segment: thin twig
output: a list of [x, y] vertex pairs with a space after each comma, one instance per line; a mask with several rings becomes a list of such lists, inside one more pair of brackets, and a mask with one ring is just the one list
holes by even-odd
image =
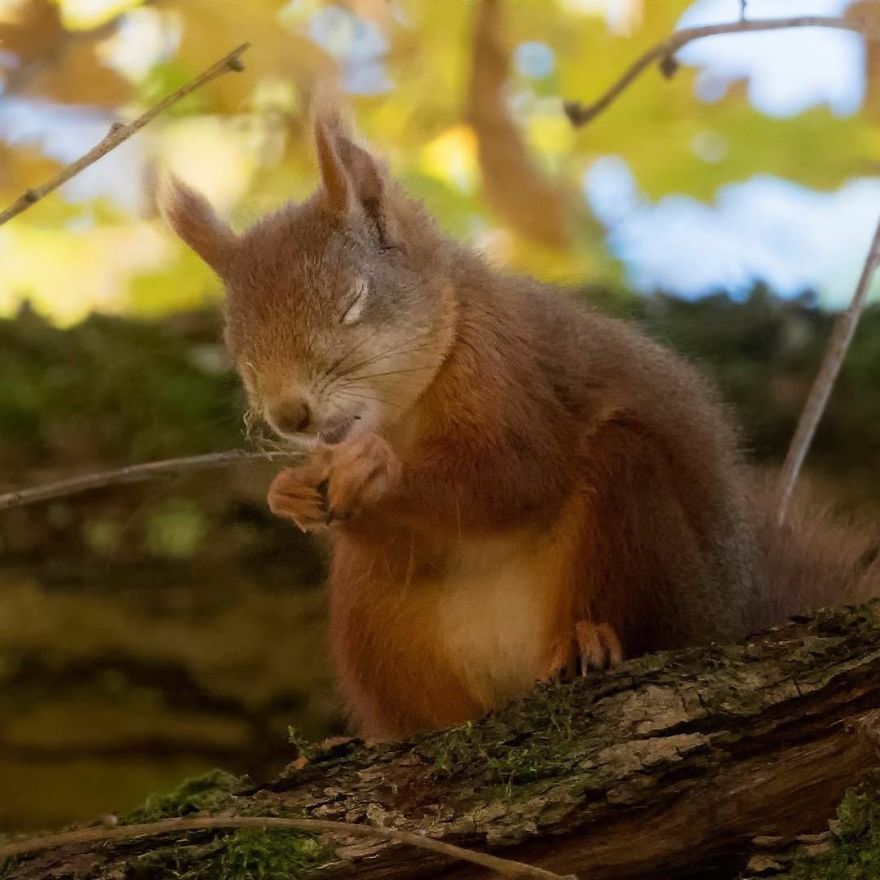
[[222, 58], [206, 70], [172, 93], [132, 122], [126, 124], [114, 122], [102, 140], [83, 156], [66, 166], [53, 178], [40, 186], [29, 189], [5, 210], [0, 213], [0, 226], [21, 213], [115, 148], [145, 126], [158, 115], [191, 93], [219, 76], [231, 71], [239, 72], [245, 69], [240, 57], [250, 44], [244, 43]]
[[674, 54], [690, 42], [715, 35], [810, 27], [816, 27], [855, 31], [874, 39], [878, 38], [877, 32], [869, 31], [866, 23], [850, 17], [800, 16], [790, 18], [768, 19], [743, 19], [734, 22], [683, 29], [676, 32], [641, 55], [600, 98], [588, 105], [577, 101], [567, 101], [564, 105], [565, 111], [572, 124], [579, 128], [590, 121], [608, 107], [647, 69], [655, 63], [666, 63], [666, 69], [674, 68]]
[[793, 491], [803, 463], [823, 414], [865, 306], [873, 277], [880, 263], [880, 220], [877, 227], [850, 305], [837, 319], [822, 363], [803, 410], [780, 476], [776, 510], [778, 523], [784, 522]]
[[265, 461], [289, 460], [298, 454], [291, 452], [256, 452], [239, 449], [217, 453], [161, 460], [128, 466], [113, 470], [94, 473], [50, 483], [40, 486], [0, 494], [0, 511], [20, 507], [112, 486], [141, 482], [175, 476], [183, 472], [191, 472], [222, 467], [235, 462], [260, 460]]
[[199, 817], [195, 818], [172, 819], [151, 823], [130, 825], [113, 828], [88, 828], [44, 836], [0, 846], [0, 859], [21, 856], [59, 847], [87, 843], [130, 839], [144, 835], [155, 835], [167, 833], [235, 828], [272, 828], [369, 836], [389, 840], [429, 851], [458, 860], [471, 862], [507, 877], [528, 880], [576, 880], [572, 874], [565, 878], [557, 874], [518, 862], [466, 849], [417, 834], [372, 826], [323, 820], [269, 817]]

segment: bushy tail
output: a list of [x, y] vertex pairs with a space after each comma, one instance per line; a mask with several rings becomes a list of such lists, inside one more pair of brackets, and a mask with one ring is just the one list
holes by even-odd
[[793, 614], [819, 608], [862, 603], [880, 595], [880, 528], [868, 522], [847, 520], [834, 515], [829, 506], [801, 496], [792, 507], [783, 526], [777, 524], [772, 506], [772, 492], [765, 488], [758, 493], [756, 514], [760, 525], [758, 537], [759, 568], [762, 592], [766, 600], [767, 625], [781, 622]]

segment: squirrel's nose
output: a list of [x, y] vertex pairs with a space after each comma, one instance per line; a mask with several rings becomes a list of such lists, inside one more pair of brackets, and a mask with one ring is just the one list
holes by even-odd
[[268, 420], [279, 433], [286, 434], [302, 433], [308, 430], [312, 419], [310, 410], [306, 402], [300, 399], [286, 399], [270, 407], [267, 412]]

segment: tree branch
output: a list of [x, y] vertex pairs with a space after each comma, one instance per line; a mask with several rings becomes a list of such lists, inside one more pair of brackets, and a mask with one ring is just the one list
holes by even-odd
[[654, 63], [659, 63], [667, 70], [674, 70], [675, 61], [674, 56], [682, 47], [696, 40], [715, 35], [811, 27], [818, 27], [854, 31], [873, 39], [880, 38], [866, 23], [850, 17], [800, 16], [787, 18], [753, 20], [744, 18], [735, 22], [681, 29], [641, 55], [604, 94], [592, 103], [586, 104], [574, 100], [565, 102], [564, 107], [567, 116], [574, 126], [579, 127], [590, 121], [606, 109]]
[[488, 869], [500, 875], [518, 880], [575, 880], [572, 874], [565, 878], [557, 874], [519, 862], [463, 848], [418, 834], [367, 825], [325, 820], [267, 817], [201, 817], [197, 818], [177, 818], [154, 822], [109, 828], [88, 828], [44, 836], [0, 846], [0, 860], [71, 845], [127, 840], [146, 835], [154, 836], [167, 833], [235, 828], [283, 829], [367, 836], [404, 844], [462, 861], [467, 861]]
[[472, 59], [466, 114], [476, 136], [483, 189], [490, 204], [515, 230], [529, 238], [555, 248], [564, 248], [570, 243], [575, 206], [561, 186], [544, 176], [536, 165], [521, 132], [508, 107], [505, 89], [510, 69], [509, 51], [502, 37], [503, 3], [498, 0], [481, 0], [475, 5]]
[[125, 124], [114, 122], [105, 136], [98, 144], [81, 157], [63, 168], [55, 177], [38, 187], [29, 189], [0, 214], [0, 225], [4, 224], [27, 209], [125, 141], [145, 126], [157, 116], [189, 94], [216, 78], [230, 71], [239, 72], [245, 69], [240, 57], [250, 44], [244, 43], [222, 58], [213, 65], [172, 93], [132, 122]]
[[154, 461], [71, 478], [35, 487], [0, 494], [0, 511], [29, 505], [112, 486], [146, 481], [174, 476], [182, 472], [197, 471], [222, 467], [235, 462], [260, 460], [265, 461], [288, 460], [297, 456], [295, 452], [255, 452], [239, 449], [224, 452]]
[[[566, 683], [547, 683], [512, 706], [473, 722], [400, 742], [372, 746], [351, 740], [318, 751], [308, 763], [267, 784], [206, 785], [199, 796], [168, 794], [161, 810], [205, 810], [190, 819], [214, 818], [218, 823], [264, 816], [356, 823], [360, 834], [385, 838], [374, 842], [324, 839], [308, 875], [315, 880], [471, 880], [485, 875], [472, 866], [451, 863], [433, 844], [443, 842], [589, 880], [634, 880], [740, 876], [759, 836], [789, 839], [823, 830], [845, 792], [877, 769], [880, 732], [880, 604], [818, 613], [735, 646], [713, 645], [637, 658], [616, 669]], [[83, 829], [91, 838], [43, 838], [48, 848], [39, 853], [25, 840], [27, 852], [0, 868], [7, 880], [59, 880], [77, 877], [133, 877], [173, 862], [177, 872], [217, 876], [233, 843], [224, 837], [211, 840], [174, 819], [123, 843], [106, 834], [116, 829]]]
[[849, 307], [838, 317], [831, 335], [824, 358], [801, 415], [780, 476], [776, 510], [777, 520], [781, 524], [785, 519], [788, 508], [801, 468], [827, 404], [866, 303], [872, 280], [880, 262], [880, 222], [879, 220], [857, 285]]

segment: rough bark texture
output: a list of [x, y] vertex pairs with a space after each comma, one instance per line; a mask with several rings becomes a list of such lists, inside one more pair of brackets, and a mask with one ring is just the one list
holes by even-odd
[[[823, 831], [846, 790], [877, 765], [880, 719], [880, 604], [860, 609], [824, 612], [761, 635], [746, 644], [656, 655], [632, 661], [615, 671], [560, 685], [546, 685], [522, 702], [478, 722], [403, 743], [370, 748], [352, 741], [315, 756], [308, 765], [271, 785], [255, 789], [213, 783], [151, 803], [130, 821], [209, 810], [212, 814], [281, 815], [380, 823], [594, 880], [637, 878], [735, 877], [745, 865], [755, 837]], [[112, 844], [72, 846], [17, 860], [0, 869], [3, 878], [123, 878], [173, 876], [247, 877], [241, 837], [200, 832]], [[301, 838], [296, 862], [280, 865], [277, 875], [329, 878], [483, 877], [478, 868], [454, 864], [426, 852], [386, 842]]]

